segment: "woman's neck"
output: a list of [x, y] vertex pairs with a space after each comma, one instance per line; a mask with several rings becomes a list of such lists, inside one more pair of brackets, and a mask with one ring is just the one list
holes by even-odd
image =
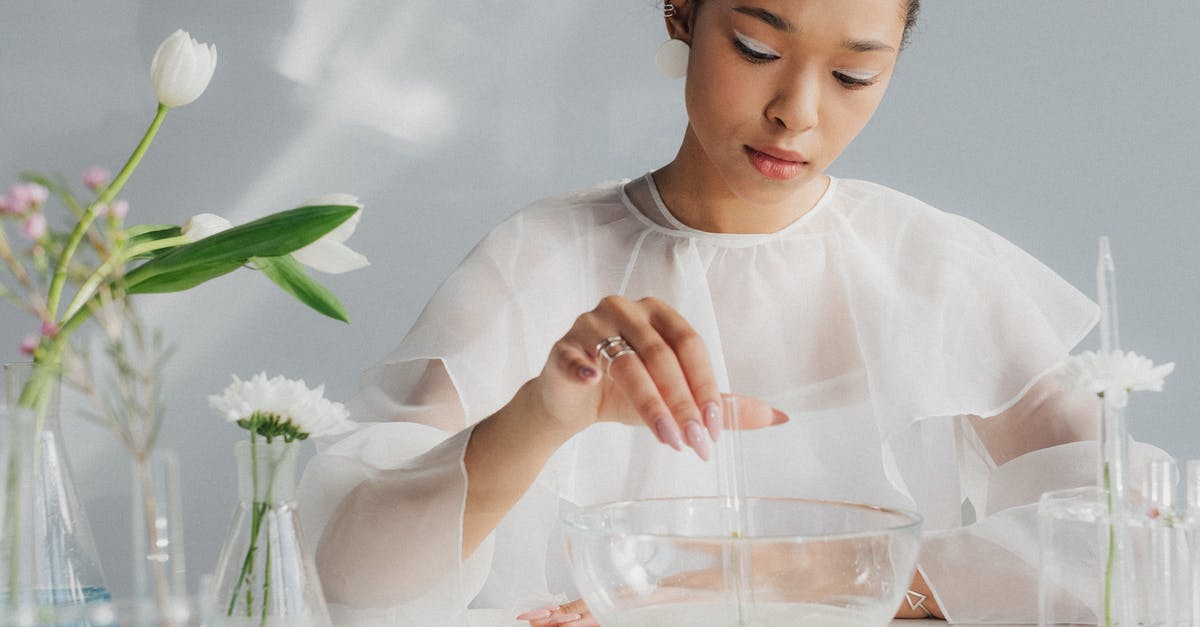
[[674, 217], [689, 227], [706, 232], [719, 233], [759, 234], [776, 232], [788, 226], [810, 211], [820, 199], [829, 185], [829, 178], [822, 173], [805, 182], [794, 185], [791, 191], [781, 195], [778, 189], [770, 189], [771, 182], [762, 181], [763, 201], [756, 202], [735, 191], [723, 177], [703, 150], [689, 127], [676, 158], [653, 173], [655, 184], [665, 205]]

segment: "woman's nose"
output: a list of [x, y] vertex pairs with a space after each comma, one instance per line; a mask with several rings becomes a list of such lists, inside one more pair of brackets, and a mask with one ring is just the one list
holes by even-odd
[[820, 86], [815, 77], [802, 74], [781, 85], [775, 96], [767, 106], [765, 114], [771, 122], [794, 132], [803, 132], [816, 126], [819, 121]]

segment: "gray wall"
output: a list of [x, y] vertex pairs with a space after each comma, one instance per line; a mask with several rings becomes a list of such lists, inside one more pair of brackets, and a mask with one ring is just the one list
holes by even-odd
[[[527, 202], [554, 192], [641, 173], [672, 158], [684, 123], [680, 86], [655, 75], [651, 58], [664, 33], [651, 0], [587, 2], [405, 1], [184, 2], [179, 0], [79, 2], [0, 3], [0, 186], [25, 169], [55, 170], [72, 179], [93, 162], [118, 168], [154, 113], [146, 69], [157, 44], [177, 27], [219, 47], [220, 60], [211, 87], [199, 101], [171, 113], [155, 145], [124, 195], [132, 205], [131, 221], [178, 222], [197, 212], [217, 212], [241, 222], [327, 191], [356, 192], [369, 207], [352, 245], [374, 261], [368, 269], [328, 280], [355, 320], [349, 327], [312, 315], [250, 272], [241, 272], [185, 294], [142, 299], [143, 307], [180, 347], [167, 375], [170, 410], [162, 443], [182, 451], [188, 542], [192, 576], [211, 568], [236, 498], [231, 444], [242, 435], [206, 408], [205, 396], [223, 389], [231, 373], [248, 375], [261, 370], [326, 383], [329, 397], [346, 400], [354, 393], [358, 372], [397, 342], [439, 281], [488, 228]], [[873, 179], [979, 221], [1029, 250], [1091, 295], [1097, 236], [1112, 235], [1119, 272], [1124, 346], [1179, 366], [1163, 393], [1135, 397], [1130, 431], [1181, 458], [1200, 457], [1198, 341], [1195, 324], [1198, 258], [1196, 101], [1200, 96], [1200, 75], [1194, 41], [1200, 5], [1182, 0], [1157, 2], [930, 0], [880, 113], [833, 169], [838, 176]], [[128, 590], [126, 461], [110, 436], [77, 420], [66, 420], [73, 461], [116, 593]], [[0, 310], [0, 357], [11, 360], [30, 322], [8, 307]]]

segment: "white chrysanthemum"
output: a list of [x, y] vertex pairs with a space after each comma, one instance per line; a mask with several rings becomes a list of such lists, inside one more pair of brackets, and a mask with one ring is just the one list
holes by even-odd
[[1171, 373], [1175, 366], [1173, 362], [1157, 366], [1149, 359], [1133, 352], [1116, 351], [1105, 353], [1087, 351], [1069, 358], [1061, 374], [1064, 385], [1076, 389], [1085, 389], [1104, 398], [1115, 407], [1124, 407], [1128, 401], [1128, 393], [1132, 391], [1162, 391], [1165, 377]]
[[324, 385], [310, 390], [302, 380], [292, 380], [279, 376], [268, 379], [265, 373], [260, 373], [245, 382], [234, 375], [232, 384], [225, 389], [222, 395], [208, 396], [209, 405], [229, 422], [248, 420], [255, 414], [275, 417], [280, 423], [289, 422], [302, 434], [318, 437], [343, 433], [354, 429], [354, 423], [348, 419], [348, 410], [340, 403], [323, 398]]

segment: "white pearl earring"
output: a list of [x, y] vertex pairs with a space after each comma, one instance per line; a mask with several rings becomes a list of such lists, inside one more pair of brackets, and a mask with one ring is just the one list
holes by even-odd
[[685, 42], [672, 38], [663, 43], [658, 50], [655, 57], [655, 63], [658, 70], [663, 76], [673, 79], [683, 78], [687, 74], [688, 62], [690, 54], [690, 46]]

